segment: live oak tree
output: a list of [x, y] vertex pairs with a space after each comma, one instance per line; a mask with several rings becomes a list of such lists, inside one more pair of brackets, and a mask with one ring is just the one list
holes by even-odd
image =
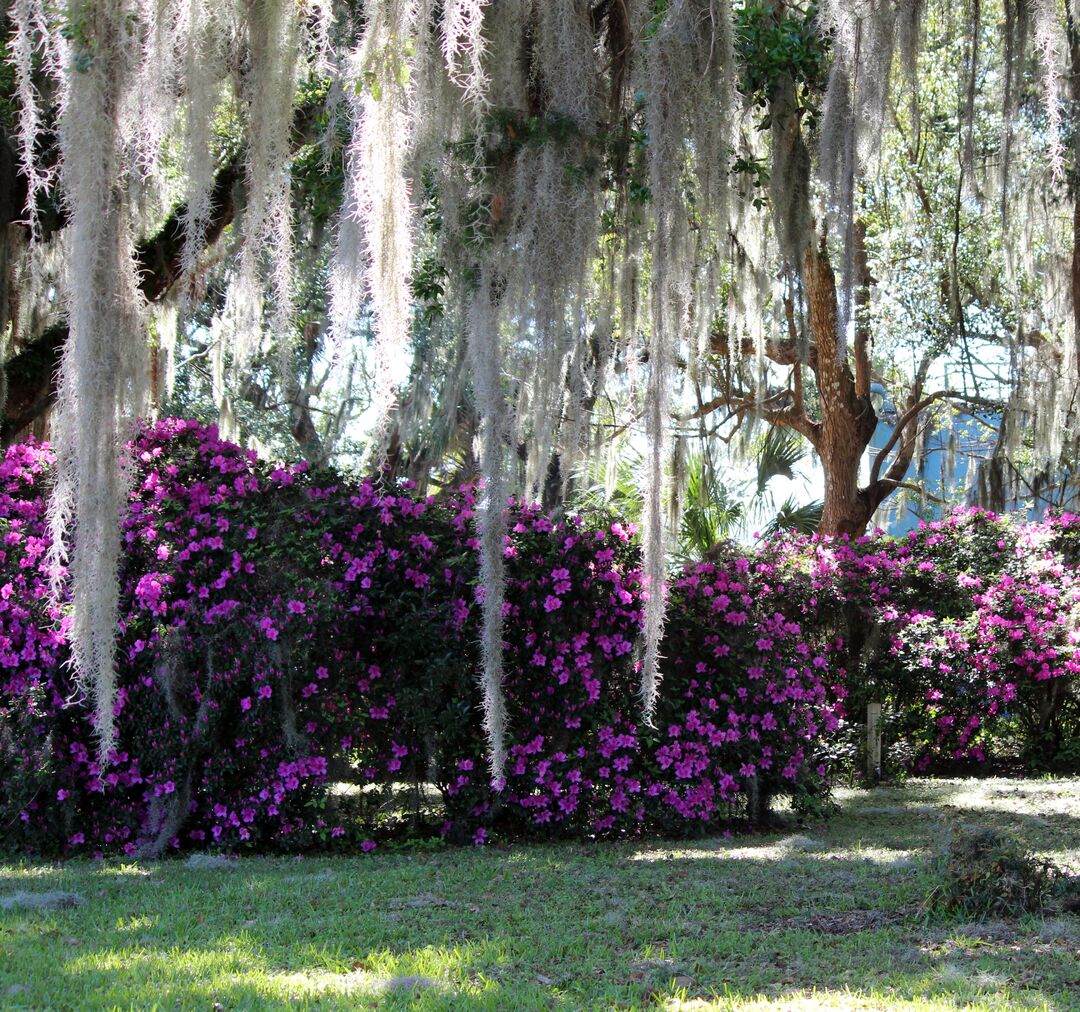
[[[798, 431], [817, 449], [826, 475], [823, 532], [860, 534], [882, 500], [903, 483], [929, 409], [957, 392], [927, 385], [940, 348], [964, 337], [980, 306], [1007, 307], [1012, 433], [1034, 432], [1033, 454], [1053, 461], [1072, 418], [1076, 344], [1062, 208], [1070, 202], [1073, 21], [1053, 0], [930, 7], [921, 0], [831, 0], [819, 8], [716, 0], [155, 0], [14, 0], [8, 14], [11, 93], [17, 113], [0, 148], [8, 322], [18, 345], [8, 363], [8, 439], [51, 404], [59, 461], [51, 510], [56, 591], [70, 588], [75, 665], [96, 700], [103, 755], [110, 745], [119, 516], [127, 495], [121, 453], [129, 422], [166, 396], [177, 327], [212, 360], [210, 387], [227, 423], [255, 364], [277, 355], [281, 390], [296, 382], [295, 350], [307, 342], [301, 394], [288, 394], [298, 442], [310, 441], [314, 366], [350, 362], [350, 337], [368, 320], [374, 330], [371, 412], [375, 460], [416, 441], [440, 371], [455, 377], [442, 403], [457, 416], [460, 363], [467, 364], [484, 486], [479, 518], [484, 583], [484, 691], [494, 774], [502, 768], [502, 506], [509, 491], [538, 494], [557, 462], [564, 476], [606, 437], [601, 420], [643, 429], [646, 481], [641, 527], [646, 606], [642, 692], [647, 720], [656, 702], [669, 525], [673, 430], [717, 412], [734, 421], [751, 417]], [[929, 144], [951, 129], [959, 172], [952, 197], [936, 185], [902, 217], [954, 220], [921, 254], [934, 263], [952, 319], [913, 370], [893, 438], [860, 488], [859, 466], [876, 422], [871, 390], [880, 287], [889, 283], [887, 199], [877, 199], [906, 122], [916, 197]], [[969, 221], [991, 203], [998, 211], [1006, 282], [975, 301], [958, 253]], [[955, 46], [956, 113], [921, 125], [920, 54], [926, 37]], [[306, 214], [296, 184], [300, 151], [320, 144], [331, 185], [320, 189], [319, 214]], [[325, 307], [311, 308], [298, 277], [325, 270]], [[999, 97], [1001, 129], [990, 140], [980, 115], [985, 94]], [[216, 261], [221, 297], [200, 299], [199, 280]], [[1036, 377], [1052, 395], [1039, 405], [1027, 390]], [[437, 335], [464, 338], [457, 355]], [[311, 225], [332, 220], [328, 242]]]

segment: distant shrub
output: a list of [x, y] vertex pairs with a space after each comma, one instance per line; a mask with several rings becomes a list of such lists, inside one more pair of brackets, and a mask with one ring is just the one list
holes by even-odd
[[1058, 549], [1058, 542], [1078, 521], [1069, 514], [1022, 526], [985, 512], [968, 510], [917, 531], [905, 546], [901, 607], [883, 612], [891, 640], [891, 684], [896, 687], [896, 698], [917, 719], [921, 717], [921, 767], [938, 756], [979, 761], [1012, 757], [1028, 766], [1043, 767], [1070, 763], [1069, 751], [1080, 737], [1080, 717], [1076, 689], [1080, 586], [1075, 568]]
[[[1080, 636], [1080, 589], [1075, 562], [1080, 558], [1080, 518], [1068, 513], [1025, 525], [980, 509], [959, 509], [942, 520], [926, 523], [902, 538], [873, 535], [857, 539], [785, 538], [762, 545], [757, 556], [781, 574], [799, 574], [814, 596], [789, 602], [806, 616], [804, 625], [845, 641], [836, 658], [845, 667], [848, 711], [857, 720], [869, 701], [884, 702], [888, 751], [916, 771], [944, 763], [1008, 762], [1034, 768], [1080, 768], [1080, 702], [1076, 652]], [[849, 762], [863, 765], [849, 724], [838, 738]]]

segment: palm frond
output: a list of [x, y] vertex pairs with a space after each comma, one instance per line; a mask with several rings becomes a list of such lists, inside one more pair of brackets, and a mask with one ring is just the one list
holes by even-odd
[[808, 535], [814, 533], [819, 527], [823, 512], [823, 502], [818, 500], [802, 505], [797, 504], [792, 498], [788, 498], [780, 507], [776, 515], [765, 528], [764, 533], [768, 536], [784, 531]]
[[757, 458], [757, 494], [762, 494], [771, 479], [778, 476], [793, 478], [795, 465], [806, 456], [806, 448], [801, 436], [793, 430], [777, 426], [771, 426], [762, 442]]
[[684, 560], [700, 558], [719, 541], [728, 537], [743, 517], [743, 506], [720, 479], [713, 461], [708, 454], [699, 451], [691, 454], [687, 461], [685, 498], [679, 527], [678, 554]]

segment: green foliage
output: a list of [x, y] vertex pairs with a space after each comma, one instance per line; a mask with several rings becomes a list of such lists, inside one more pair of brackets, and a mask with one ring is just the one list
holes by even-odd
[[450, 272], [440, 252], [437, 239], [442, 223], [442, 213], [434, 173], [429, 169], [424, 172], [420, 180], [422, 198], [420, 202], [419, 215], [420, 225], [416, 255], [411, 281], [412, 290], [419, 326], [415, 339], [418, 345], [418, 358], [423, 359], [431, 339], [431, 325], [444, 317], [446, 295]]
[[698, 452], [690, 456], [687, 469], [687, 485], [679, 531], [679, 555], [685, 559], [700, 559], [720, 541], [731, 536], [744, 515], [744, 508], [729, 488], [719, 477], [708, 455]]
[[813, 534], [819, 527], [823, 513], [824, 505], [822, 501], [818, 500], [805, 504], [800, 504], [790, 497], [781, 504], [775, 516], [766, 526], [763, 532], [766, 537], [784, 532], [788, 532], [805, 535]]
[[313, 109], [313, 139], [300, 147], [291, 164], [293, 197], [313, 229], [320, 230], [329, 225], [341, 206], [344, 183], [344, 160], [342, 153], [348, 141], [345, 125], [339, 118], [333, 117], [327, 100], [331, 83], [328, 77], [307, 82], [299, 89], [298, 106]]
[[770, 177], [768, 162], [766, 158], [748, 155], [743, 155], [736, 158], [733, 162], [731, 170], [733, 175], [744, 175], [748, 178], [753, 188], [760, 191], [751, 198], [751, 202], [756, 209], [760, 210], [766, 207], [768, 201], [767, 197]]
[[[783, 78], [795, 83], [799, 114], [812, 126], [819, 111], [818, 102], [826, 86], [828, 74], [828, 44], [821, 36], [816, 25], [817, 7], [812, 3], [803, 11], [795, 9], [778, 16], [775, 4], [750, 2], [736, 10], [735, 36], [740, 90], [758, 109], [767, 110], [775, 88]], [[767, 111], [758, 124], [761, 130], [771, 126]]]
[[757, 494], [763, 494], [771, 478], [782, 476], [790, 479], [794, 477], [794, 466], [805, 457], [805, 450], [801, 436], [793, 430], [775, 426], [768, 430], [757, 456]]

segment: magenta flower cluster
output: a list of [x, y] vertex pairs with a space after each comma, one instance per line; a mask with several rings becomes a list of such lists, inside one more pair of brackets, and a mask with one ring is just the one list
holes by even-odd
[[761, 547], [757, 565], [783, 573], [804, 572], [809, 596], [788, 608], [814, 609], [819, 623], [830, 623], [847, 636], [848, 690], [862, 703], [872, 699], [892, 705], [894, 743], [903, 743], [911, 765], [924, 770], [933, 763], [1005, 760], [1040, 767], [1076, 763], [1080, 726], [1076, 650], [1080, 635], [1080, 517], [1066, 512], [1025, 524], [978, 508], [961, 508], [898, 539], [877, 534], [851, 541], [816, 538], [781, 539]]
[[553, 519], [532, 504], [508, 503], [505, 684], [510, 722], [506, 780], [492, 783], [486, 764], [478, 690], [479, 584], [473, 491], [466, 487], [439, 501], [333, 473], [265, 464], [198, 423], [168, 419], [143, 432], [133, 443], [134, 485], [125, 522], [115, 719], [120, 743], [104, 763], [98, 754], [90, 709], [72, 684], [67, 647], [69, 615], [47, 597], [45, 504], [51, 455], [46, 446], [12, 447], [0, 470], [0, 818], [14, 828], [8, 843], [30, 850], [148, 854], [192, 846], [294, 848], [337, 843], [370, 850], [380, 835], [430, 831], [477, 844], [496, 834], [555, 833], [584, 836], [708, 826], [747, 812], [749, 796], [822, 790], [819, 743], [841, 712], [827, 662], [835, 648], [805, 635], [797, 622], [764, 607], [761, 582], [743, 560], [691, 569], [672, 589], [665, 699], [655, 727], [642, 726], [638, 693], [641, 591], [636, 530], [612, 515]]

